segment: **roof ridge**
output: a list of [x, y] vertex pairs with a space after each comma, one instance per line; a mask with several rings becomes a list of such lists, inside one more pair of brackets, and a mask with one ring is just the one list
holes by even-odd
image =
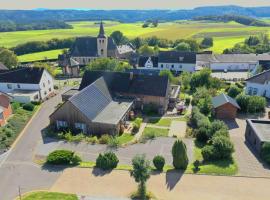
[[270, 69], [269, 69], [267, 70], [266, 70], [253, 76], [246, 79], [246, 81], [251, 79], [255, 77], [257, 77], [265, 73], [270, 72]]

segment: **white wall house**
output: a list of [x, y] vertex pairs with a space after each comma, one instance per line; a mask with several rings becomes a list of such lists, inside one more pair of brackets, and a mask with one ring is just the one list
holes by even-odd
[[13, 97], [15, 101], [18, 101], [23, 103], [27, 103], [33, 101], [39, 101], [43, 100], [47, 97], [54, 92], [53, 79], [51, 75], [45, 69], [35, 68], [19, 68], [15, 69], [6, 71], [0, 71], [0, 91], [7, 93]]
[[269, 57], [270, 60], [270, 55], [266, 55], [246, 54], [198, 54], [196, 57], [196, 65], [198, 68], [201, 67], [208, 67], [213, 71], [250, 71], [251, 73], [255, 72], [257, 68], [259, 65], [259, 60], [263, 57]]
[[245, 90], [246, 94], [251, 95], [263, 96], [269, 98], [270, 98], [270, 70], [268, 70], [261, 73], [251, 77], [246, 80], [246, 88]]
[[138, 69], [146, 69], [161, 70], [165, 70], [165, 69], [174, 71], [179, 72], [184, 72], [182, 71], [190, 72], [194, 72], [196, 67], [196, 54], [192, 52], [187, 52], [167, 51], [162, 52], [162, 51], [156, 56], [147, 57], [141, 56], [139, 59], [138, 65]]

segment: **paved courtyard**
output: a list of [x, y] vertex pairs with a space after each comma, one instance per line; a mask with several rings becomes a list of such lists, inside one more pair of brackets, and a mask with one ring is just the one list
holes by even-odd
[[239, 169], [239, 175], [245, 176], [260, 177], [270, 177], [270, 169], [264, 164], [253, 150], [249, 145], [249, 144], [245, 142], [245, 138], [244, 134], [245, 134], [246, 123], [245, 119], [239, 119], [239, 118], [234, 121], [228, 121], [227, 123], [230, 128], [230, 135], [233, 142], [235, 146], [235, 156]]
[[[115, 149], [116, 148], [110, 148], [106, 145], [94, 144], [96, 145], [90, 145], [86, 143], [70, 143], [62, 141], [50, 140], [46, 139], [45, 141], [40, 141], [36, 149], [35, 154], [37, 156], [45, 157], [52, 151], [58, 149], [68, 149], [76, 152], [82, 156], [83, 160], [88, 161], [95, 161], [99, 153], [102, 153], [108, 151], [114, 151], [118, 157], [120, 164], [130, 164], [133, 157], [138, 154], [145, 154], [148, 159], [152, 160], [155, 155], [159, 154], [164, 156], [167, 164], [171, 164], [172, 160], [171, 149], [175, 140], [175, 138], [160, 137], [153, 140], [150, 140], [145, 143], [139, 143]], [[188, 155], [190, 161], [192, 161], [193, 151], [193, 146], [194, 144], [192, 139], [183, 139], [187, 147]]]

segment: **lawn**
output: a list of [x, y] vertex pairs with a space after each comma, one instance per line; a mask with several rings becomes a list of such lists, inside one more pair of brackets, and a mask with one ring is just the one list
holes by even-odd
[[26, 54], [19, 56], [18, 57], [19, 62], [30, 62], [43, 60], [50, 59], [57, 59], [59, 54], [63, 54], [62, 53], [64, 49], [56, 49], [58, 50], [53, 50], [40, 52], [34, 53]]
[[[234, 159], [230, 160], [224, 160], [216, 161], [202, 162], [201, 166], [200, 164], [200, 169], [197, 173], [201, 174], [205, 174], [224, 175], [234, 175], [237, 173], [238, 169], [237, 165]], [[194, 160], [197, 160], [202, 161], [203, 159], [201, 152], [203, 145], [195, 142], [194, 151]], [[189, 173], [194, 173], [194, 165], [190, 163], [186, 172]]]
[[170, 126], [173, 120], [174, 121], [186, 121], [186, 119], [182, 117], [181, 119], [181, 117], [177, 118], [165, 118], [153, 117], [148, 119], [148, 124], [158, 126], [170, 127]]
[[135, 137], [131, 134], [127, 133], [123, 133], [121, 136], [117, 137], [117, 140], [121, 146], [122, 145], [125, 144], [131, 141], [133, 141], [131, 140]]
[[150, 139], [152, 139], [156, 137], [167, 137], [168, 135], [169, 129], [157, 128], [150, 127], [146, 127], [143, 132], [143, 138]]
[[66, 194], [62, 193], [52, 192], [38, 191], [40, 192], [35, 192], [28, 194], [24, 196], [23, 196], [22, 200], [78, 200], [78, 197], [76, 195], [72, 194]]
[[34, 111], [29, 111], [25, 110], [21, 107], [17, 109], [8, 121], [8, 122], [5, 126], [1, 127], [0, 128], [0, 150], [3, 149], [10, 147], [11, 145], [15, 140], [19, 134], [23, 129], [34, 113], [37, 109], [39, 107], [36, 107]]

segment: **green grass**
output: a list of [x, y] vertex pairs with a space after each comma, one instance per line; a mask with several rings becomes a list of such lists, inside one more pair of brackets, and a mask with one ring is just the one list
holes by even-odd
[[34, 53], [26, 54], [19, 56], [18, 57], [19, 62], [30, 62], [43, 60], [50, 59], [57, 59], [59, 54], [63, 54], [62, 53], [64, 49], [56, 49], [58, 50], [53, 50], [40, 52]]
[[34, 113], [37, 109], [39, 107], [36, 107], [34, 111], [29, 111], [25, 110], [21, 107], [17, 109], [8, 121], [6, 125], [2, 127], [0, 127], [0, 149], [4, 149], [10, 147], [11, 145], [15, 140], [19, 134], [23, 129]]
[[164, 118], [154, 117], [156, 118], [152, 117], [154, 118], [149, 118], [148, 120], [148, 124], [158, 126], [170, 127], [170, 126], [173, 120], [174, 121], [185, 121], [187, 120], [183, 117], [175, 118]]
[[[238, 168], [236, 163], [234, 159], [230, 160], [224, 160], [214, 161], [202, 162], [203, 158], [201, 152], [203, 145], [199, 143], [195, 142], [194, 153], [194, 160], [198, 160], [201, 161], [200, 170], [196, 173], [200, 174], [204, 174], [223, 175], [234, 175], [238, 172]], [[186, 171], [188, 173], [195, 173], [194, 171], [194, 167], [193, 162], [191, 165], [190, 163]]]
[[117, 139], [120, 145], [123, 145], [131, 141], [133, 141], [131, 140], [135, 137], [131, 134], [127, 133], [123, 133], [121, 136], [117, 137]]
[[[269, 33], [270, 27], [256, 27], [244, 26], [237, 23], [207, 22], [201, 22], [180, 20], [176, 22], [159, 23], [158, 27], [154, 28], [152, 27], [146, 28], [142, 28], [142, 22], [132, 23], [122, 23], [110, 21], [105, 21], [105, 30], [107, 35], [109, 35], [114, 31], [119, 30], [125, 34], [128, 38], [141, 37], [146, 37], [155, 36], [172, 40], [184, 38], [194, 38], [200, 40], [206, 36], [214, 37], [214, 47], [210, 49], [220, 53], [224, 48], [232, 47], [235, 43], [243, 41], [247, 36], [257, 34], [262, 32]], [[82, 36], [96, 36], [98, 33], [99, 25], [92, 21], [81, 21], [77, 22], [70, 22], [74, 29], [37, 30], [9, 32], [0, 33], [0, 46], [11, 47], [30, 41], [46, 41], [55, 38], [66, 38]], [[45, 55], [46, 57], [50, 56]]]
[[169, 129], [154, 128], [150, 127], [146, 127], [144, 130], [143, 135], [144, 138], [150, 138], [148, 139], [155, 137], [167, 137], [168, 135]]
[[78, 200], [78, 197], [74, 194], [66, 194], [62, 193], [52, 192], [38, 191], [40, 192], [35, 192], [28, 194], [24, 196], [23, 196], [22, 200]]

